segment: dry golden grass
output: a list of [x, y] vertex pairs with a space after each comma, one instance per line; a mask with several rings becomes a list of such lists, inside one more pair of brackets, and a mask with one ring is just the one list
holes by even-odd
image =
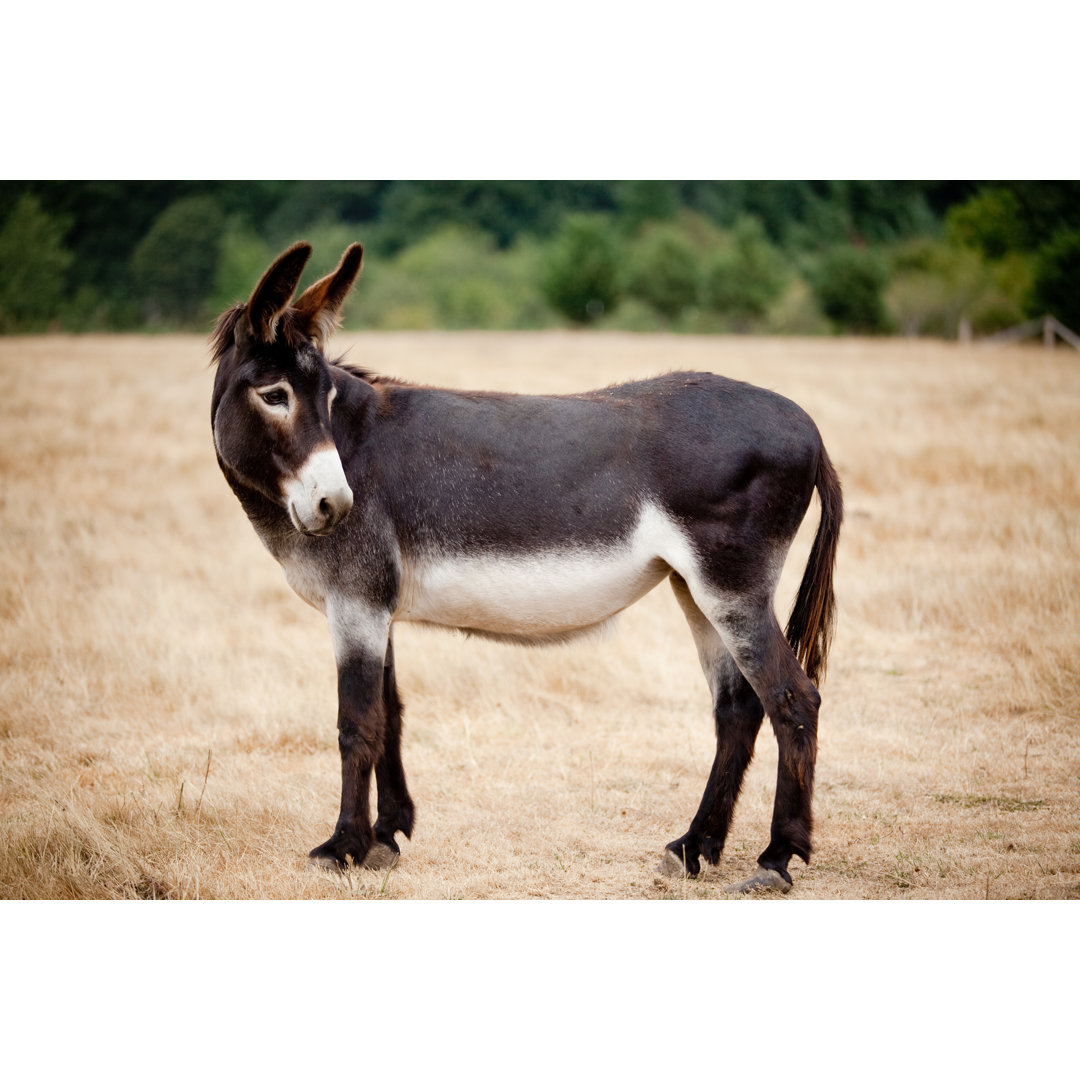
[[[333, 660], [324, 621], [290, 592], [219, 474], [211, 447], [206, 346], [198, 337], [43, 337], [0, 342], [0, 897], [412, 897], [721, 898], [723, 884], [747, 876], [767, 838], [776, 756], [769, 725], [764, 726], [722, 864], [695, 881], [659, 881], [653, 871], [664, 843], [683, 832], [696, 807], [712, 755], [708, 696], [688, 631], [666, 585], [624, 615], [614, 638], [532, 652], [401, 626], [396, 649], [406, 712], [405, 762], [419, 818], [397, 869], [340, 877], [306, 871], [304, 855], [332, 829], [338, 796]], [[823, 696], [813, 865], [793, 864], [797, 898], [1065, 898], [1080, 895], [1080, 357], [1019, 348], [990, 351], [921, 342], [803, 341], [550, 333], [510, 335], [341, 335], [353, 359], [386, 373], [445, 385], [561, 392], [679, 368], [708, 369], [769, 386], [799, 401], [816, 418], [845, 485], [847, 515], [838, 571], [839, 626]], [[816, 526], [815, 504], [788, 563], [779, 603], [786, 611]]]

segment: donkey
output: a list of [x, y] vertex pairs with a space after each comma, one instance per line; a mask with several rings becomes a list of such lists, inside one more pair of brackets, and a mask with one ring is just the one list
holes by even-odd
[[[328, 619], [337, 668], [341, 798], [336, 830], [308, 856], [320, 866], [385, 865], [400, 854], [396, 834], [412, 837], [414, 810], [401, 760], [402, 706], [395, 681], [392, 628], [400, 620], [533, 645], [563, 642], [600, 627], [667, 577], [690, 627], [713, 701], [717, 751], [699, 808], [685, 834], [665, 845], [659, 872], [692, 876], [720, 860], [738, 793], [766, 712], [778, 740], [779, 762], [770, 839], [753, 876], [728, 891], [789, 890], [791, 856], [809, 862], [819, 693], [835, 621], [833, 576], [842, 512], [841, 488], [816, 426], [801, 408], [777, 394], [712, 374], [685, 372], [563, 397], [429, 389], [327, 360], [324, 349], [362, 265], [362, 247], [351, 244], [335, 270], [292, 299], [312, 247], [298, 242], [272, 263], [247, 300], [222, 314], [213, 333], [212, 430], [219, 466], [263, 543], [282, 567], [290, 587]], [[821, 504], [820, 524], [784, 636], [773, 611], [774, 594], [784, 559], [816, 488]], [[370, 821], [371, 774], [377, 784], [377, 818]]]

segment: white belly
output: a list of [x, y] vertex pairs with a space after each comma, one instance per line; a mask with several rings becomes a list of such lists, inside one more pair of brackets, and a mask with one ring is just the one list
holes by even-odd
[[494, 635], [532, 639], [563, 638], [600, 625], [642, 597], [672, 571], [688, 564], [690, 546], [671, 520], [654, 508], [646, 505], [632, 534], [619, 544], [592, 548], [581, 546], [532, 554], [430, 557], [405, 565], [401, 603], [395, 619], [454, 627]]

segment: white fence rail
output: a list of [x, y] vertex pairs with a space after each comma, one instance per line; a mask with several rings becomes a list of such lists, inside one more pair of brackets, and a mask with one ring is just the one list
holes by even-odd
[[1056, 336], [1080, 351], [1080, 336], [1065, 326], [1053, 316], [1046, 315], [992, 335], [981, 340], [978, 344], [990, 346], [1020, 342], [1041, 332], [1045, 348], [1054, 348]]

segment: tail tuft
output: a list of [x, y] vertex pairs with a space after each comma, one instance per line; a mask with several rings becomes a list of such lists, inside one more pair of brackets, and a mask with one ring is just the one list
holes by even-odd
[[821, 504], [821, 517], [817, 533], [789, 619], [786, 635], [789, 643], [810, 679], [818, 686], [824, 679], [836, 618], [836, 607], [833, 580], [839, 534], [843, 516], [843, 499], [840, 481], [826, 451], [822, 446], [815, 485]]

